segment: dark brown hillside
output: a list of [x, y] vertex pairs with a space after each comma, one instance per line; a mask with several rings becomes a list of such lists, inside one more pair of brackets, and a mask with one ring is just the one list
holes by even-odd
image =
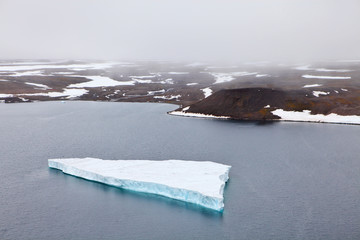
[[191, 113], [211, 114], [217, 116], [229, 116], [234, 119], [245, 120], [271, 120], [280, 118], [270, 112], [276, 109], [283, 109], [289, 111], [296, 111], [311, 110], [312, 114], [325, 114], [336, 113], [342, 115], [360, 115], [360, 101], [358, 93], [336, 94], [331, 94], [324, 96], [317, 97], [313, 95], [312, 90], [286, 90], [263, 88], [245, 88], [241, 89], [220, 90], [207, 98], [192, 105], [186, 112]]

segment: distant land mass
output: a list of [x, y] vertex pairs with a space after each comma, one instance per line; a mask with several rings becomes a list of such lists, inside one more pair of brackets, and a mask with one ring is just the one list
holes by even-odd
[[258, 121], [271, 120], [282, 120], [360, 124], [360, 60], [328, 62], [321, 62], [309, 64], [287, 64], [266, 62], [244, 63], [231, 66], [211, 63], [187, 63], [156, 61], [118, 62], [100, 61], [36, 60], [2, 60], [0, 64], [0, 102], [8, 103], [59, 100], [106, 101], [125, 102], [158, 102], [175, 104], [180, 105], [178, 109], [170, 113], [176, 115], [202, 117], [208, 117]]

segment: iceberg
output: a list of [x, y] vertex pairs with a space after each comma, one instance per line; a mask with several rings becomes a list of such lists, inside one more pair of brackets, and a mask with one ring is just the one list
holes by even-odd
[[229, 177], [229, 171], [231, 166], [208, 161], [163, 160], [162, 161], [146, 160], [105, 160], [93, 158], [68, 158], [66, 159], [49, 159], [48, 164], [50, 168], [58, 169], [67, 174], [117, 187], [134, 191], [155, 194], [199, 205], [203, 207], [218, 211], [222, 211], [224, 207], [223, 198], [224, 187]]

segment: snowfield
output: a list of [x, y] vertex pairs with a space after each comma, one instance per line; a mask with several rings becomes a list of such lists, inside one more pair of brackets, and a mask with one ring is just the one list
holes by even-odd
[[282, 109], [277, 109], [271, 112], [273, 113], [273, 114], [280, 117], [282, 119], [280, 120], [291, 121], [316, 122], [333, 123], [354, 124], [360, 124], [360, 116], [352, 115], [345, 116], [332, 113], [328, 115], [318, 114], [311, 114], [311, 110], [303, 110], [302, 112], [290, 111], [286, 111]]
[[211, 88], [207, 87], [208, 88], [200, 89], [203, 91], [204, 95], [205, 99], [206, 98], [212, 95], [213, 92]]
[[321, 95], [326, 95], [330, 94], [330, 92], [318, 91], [313, 91], [313, 95], [316, 97], [319, 97]]
[[223, 193], [225, 185], [229, 177], [230, 166], [208, 161], [195, 161], [173, 160], [158, 161], [144, 160], [106, 160], [91, 158], [70, 158], [68, 159], [49, 159], [48, 162], [49, 167], [61, 170], [65, 173], [86, 179], [129, 190], [155, 194], [195, 204], [218, 211], [222, 211], [224, 207], [223, 198]]
[[213, 76], [215, 78], [215, 82], [212, 84], [218, 84], [228, 82], [235, 80], [235, 77], [248, 76], [252, 75], [256, 75], [258, 73], [256, 72], [252, 72], [254, 73], [248, 72], [239, 72], [221, 73], [210, 73], [209, 71], [209, 74]]
[[323, 85], [321, 84], [307, 84], [309, 85], [304, 85], [303, 88], [308, 88], [319, 87]]
[[170, 100], [174, 99], [178, 100], [181, 96], [182, 95], [172, 95], [170, 96], [155, 96], [152, 98], [159, 99]]
[[42, 90], [46, 90], [51, 89], [49, 86], [42, 84], [35, 83], [25, 82], [25, 84], [37, 87]]
[[311, 68], [310, 65], [306, 65], [304, 66], [299, 66], [294, 68], [294, 69], [304, 71], [308, 71], [325, 72], [342, 72], [342, 73], [346, 72], [350, 72], [353, 70], [343, 69], [335, 69], [319, 68]]
[[71, 76], [74, 77], [81, 77], [86, 78], [91, 80], [92, 81], [74, 84], [69, 85], [68, 88], [73, 88], [98, 87], [107, 87], [123, 85], [134, 85], [135, 83], [135, 81], [116, 81], [108, 77], [100, 76]]
[[68, 99], [79, 97], [89, 92], [85, 89], [63, 89], [63, 92], [54, 92], [40, 93], [22, 94], [16, 94], [19, 96], [37, 96], [54, 97], [65, 97]]
[[347, 76], [325, 76], [309, 75], [302, 75], [303, 78], [318, 79], [351, 79], [351, 77]]

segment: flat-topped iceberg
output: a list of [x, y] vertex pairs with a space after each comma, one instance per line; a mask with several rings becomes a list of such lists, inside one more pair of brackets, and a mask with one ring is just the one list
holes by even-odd
[[173, 160], [156, 161], [150, 160], [106, 160], [91, 158], [70, 158], [68, 159], [49, 159], [48, 162], [50, 168], [58, 169], [67, 174], [125, 189], [135, 191], [155, 194], [175, 199], [200, 205], [204, 207], [219, 211], [222, 211], [224, 207], [223, 198], [223, 193], [231, 166], [208, 161], [195, 161]]

